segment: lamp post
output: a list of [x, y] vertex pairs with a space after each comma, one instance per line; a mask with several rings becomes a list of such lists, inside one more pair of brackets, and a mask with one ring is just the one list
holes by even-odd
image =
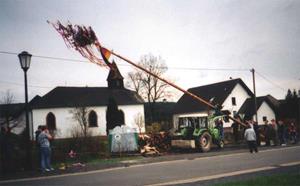
[[25, 88], [25, 108], [26, 126], [25, 134], [26, 136], [26, 168], [30, 170], [32, 168], [31, 159], [31, 150], [32, 148], [30, 136], [29, 120], [28, 105], [28, 95], [27, 76], [27, 70], [29, 69], [32, 55], [25, 51], [21, 52], [23, 53], [18, 54], [19, 59], [21, 67], [22, 68], [24, 72]]

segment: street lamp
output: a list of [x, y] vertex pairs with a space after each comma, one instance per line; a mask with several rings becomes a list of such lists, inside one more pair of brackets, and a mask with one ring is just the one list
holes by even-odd
[[30, 136], [29, 120], [28, 107], [28, 95], [27, 76], [27, 70], [29, 69], [32, 55], [25, 51], [21, 52], [23, 53], [18, 54], [19, 59], [21, 67], [22, 68], [24, 72], [25, 88], [25, 108], [26, 126], [26, 132], [25, 130], [26, 136], [26, 168], [30, 170], [32, 168], [31, 159], [31, 150], [32, 148]]

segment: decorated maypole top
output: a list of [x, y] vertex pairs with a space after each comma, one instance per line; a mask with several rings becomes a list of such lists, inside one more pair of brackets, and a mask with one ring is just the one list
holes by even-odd
[[[55, 23], [49, 22], [51, 21], [47, 21], [48, 23], [52, 25], [57, 32], [61, 35], [65, 43], [68, 48], [72, 48], [79, 52], [83, 57], [88, 59], [91, 62], [103, 67], [105, 66], [111, 68], [109, 69], [113, 69], [115, 65], [113, 62], [109, 62], [109, 59], [111, 55], [111, 52], [105, 48], [101, 46], [101, 45], [96, 35], [91, 26], [85, 27], [87, 26], [75, 25], [74, 25], [69, 22], [65, 25], [63, 25], [59, 20]], [[95, 48], [99, 53], [100, 53], [102, 58], [97, 57], [100, 55], [96, 54]]]

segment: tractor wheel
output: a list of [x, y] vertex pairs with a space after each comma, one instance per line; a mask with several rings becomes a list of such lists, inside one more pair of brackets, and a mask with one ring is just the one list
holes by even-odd
[[207, 132], [205, 132], [200, 136], [199, 141], [199, 146], [201, 151], [204, 152], [208, 152], [210, 150], [212, 142], [212, 138], [210, 134]]
[[223, 147], [224, 149], [224, 141], [222, 140], [221, 139], [218, 143], [218, 147], [222, 149]]

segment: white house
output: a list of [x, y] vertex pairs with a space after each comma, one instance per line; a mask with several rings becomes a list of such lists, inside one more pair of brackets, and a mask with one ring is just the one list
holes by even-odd
[[[252, 97], [254, 95], [249, 88], [245, 84], [241, 79], [232, 79], [230, 80], [216, 83], [197, 87], [191, 88], [187, 90], [196, 95], [197, 95], [205, 100], [210, 101], [213, 105], [218, 104], [222, 106], [222, 111], [228, 112], [232, 116], [238, 113], [240, 108], [247, 99]], [[187, 118], [192, 118], [196, 119], [205, 120], [211, 110], [208, 106], [200, 103], [189, 96], [185, 94], [179, 99], [176, 105], [174, 110], [173, 121], [174, 127], [177, 128], [182, 119]], [[233, 121], [229, 121], [224, 123], [224, 127], [230, 127]]]
[[[142, 117], [144, 122], [144, 107], [142, 98], [138, 96], [136, 92], [124, 88], [123, 79], [118, 69], [115, 71], [110, 71], [107, 79], [108, 83], [108, 87], [56, 87], [33, 104], [32, 105], [32, 117], [33, 129], [36, 130], [39, 125], [47, 125], [49, 129], [55, 132], [55, 138], [67, 138], [72, 137], [73, 133], [78, 130], [79, 124], [74, 118], [74, 113], [76, 108], [86, 108], [88, 111], [87, 118], [89, 129], [92, 133], [92, 135], [107, 135], [107, 129], [112, 129], [111, 122], [107, 120], [107, 115], [108, 105], [113, 102], [117, 108], [115, 116], [111, 117], [114, 125], [125, 125], [134, 128], [139, 128], [135, 122], [137, 117]], [[141, 128], [142, 132], [146, 131], [143, 123]]]
[[[188, 89], [188, 91], [194, 94], [199, 96], [205, 100], [212, 102], [213, 105], [218, 104], [222, 106], [222, 111], [229, 113], [232, 117], [236, 114], [243, 115], [247, 119], [255, 119], [255, 114], [253, 94], [251, 91], [241, 79], [232, 79], [230, 80], [216, 83], [192, 88]], [[186, 119], [199, 121], [197, 122], [204, 124], [207, 122], [207, 116], [211, 109], [207, 106], [198, 102], [189, 96], [185, 94], [179, 99], [176, 105], [174, 110], [173, 121], [173, 125], [176, 130], [179, 124]], [[269, 95], [265, 96], [257, 97], [257, 107], [258, 123], [263, 125], [263, 121], [267, 119], [267, 120], [276, 119], [276, 112], [279, 106], [279, 102], [273, 97]], [[230, 127], [232, 123], [230, 120], [224, 123], [224, 127]]]
[[[258, 97], [256, 98], [257, 102], [257, 112], [258, 124], [260, 125], [264, 124], [264, 121], [267, 120], [269, 121], [277, 118], [276, 116], [276, 112], [277, 112], [279, 107], [279, 103], [275, 98], [270, 95], [266, 95], [268, 96], [264, 96]], [[254, 104], [254, 100], [249, 98], [249, 99], [246, 100], [242, 106], [239, 111], [239, 113], [244, 114], [246, 119], [251, 119], [255, 120], [255, 113]]]

